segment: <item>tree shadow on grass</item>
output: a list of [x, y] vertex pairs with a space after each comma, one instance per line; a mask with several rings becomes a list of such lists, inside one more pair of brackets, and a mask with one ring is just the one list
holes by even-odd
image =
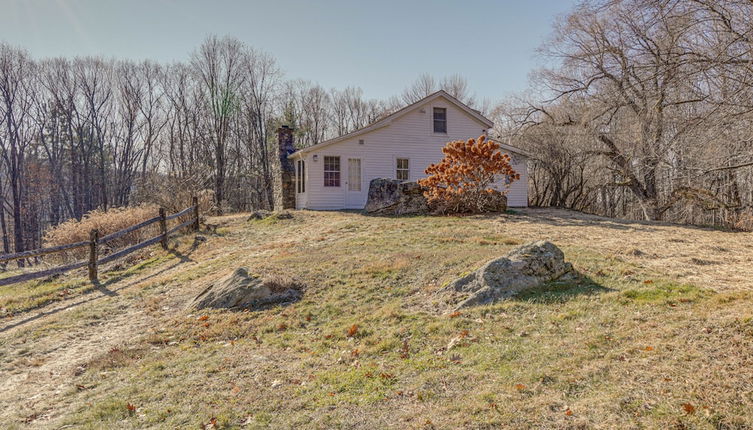
[[580, 276], [571, 280], [554, 281], [546, 283], [540, 286], [525, 290], [510, 299], [512, 300], [546, 304], [564, 303], [582, 296], [591, 296], [604, 293], [618, 291], [604, 286], [585, 276]]

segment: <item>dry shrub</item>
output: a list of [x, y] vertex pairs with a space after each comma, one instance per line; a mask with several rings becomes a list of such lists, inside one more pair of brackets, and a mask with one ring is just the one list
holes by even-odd
[[[95, 210], [88, 213], [79, 221], [72, 219], [58, 225], [47, 230], [44, 235], [45, 246], [57, 246], [89, 240], [91, 230], [98, 229], [100, 237], [116, 232], [154, 217], [160, 213], [157, 205], [144, 205], [111, 209], [106, 212], [101, 210]], [[149, 226], [128, 234], [122, 237], [107, 243], [106, 247], [111, 249], [118, 249], [133, 245], [159, 234], [159, 223], [154, 223]], [[88, 255], [88, 248], [79, 248], [63, 253], [66, 258], [81, 259]], [[105, 247], [103, 254], [107, 251]]]
[[213, 190], [205, 189], [199, 185], [200, 181], [194, 177], [190, 177], [183, 179], [171, 177], [157, 176], [141, 183], [132, 197], [132, 202], [139, 204], [152, 204], [165, 208], [168, 214], [178, 212], [186, 208], [192, 204], [192, 197], [197, 195], [199, 202], [200, 214], [204, 215], [217, 213], [215, 202]]
[[477, 213], [493, 211], [500, 206], [496, 203], [503, 199], [502, 195], [506, 194], [507, 190], [499, 191], [491, 187], [497, 177], [504, 176], [508, 178], [508, 185], [521, 177], [510, 165], [510, 156], [501, 152], [498, 144], [482, 135], [477, 139], [460, 140], [447, 143], [443, 149], [444, 157], [439, 163], [430, 165], [425, 172], [429, 176], [417, 182], [427, 189], [425, 193], [429, 204], [436, 213]]
[[292, 290], [302, 291], [304, 288], [301, 282], [287, 275], [269, 275], [263, 279], [263, 284], [270, 289], [271, 292], [277, 294], [286, 292]]
[[753, 209], [748, 209], [736, 215], [733, 225], [734, 228], [739, 230], [753, 232]]

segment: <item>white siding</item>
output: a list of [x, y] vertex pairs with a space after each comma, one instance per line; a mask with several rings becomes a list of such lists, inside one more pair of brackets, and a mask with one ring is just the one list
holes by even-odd
[[[409, 158], [409, 180], [414, 181], [426, 176], [424, 171], [429, 164], [439, 162], [443, 155], [441, 150], [447, 142], [454, 140], [464, 140], [477, 137], [485, 132], [485, 126], [452, 103], [442, 98], [437, 98], [415, 108], [404, 115], [397, 118], [389, 125], [367, 133], [355, 136], [351, 139], [329, 145], [305, 155], [307, 175], [305, 196], [298, 195], [297, 207], [317, 210], [340, 209], [348, 208], [346, 204], [348, 158], [361, 158], [363, 185], [358, 205], [353, 205], [349, 208], [364, 208], [370, 181], [376, 178], [396, 178], [396, 158]], [[517, 156], [519, 163], [513, 167], [521, 174], [521, 180], [512, 185], [508, 194], [508, 206], [527, 206], [527, 172], [523, 156]], [[323, 187], [323, 160], [325, 156], [341, 156], [341, 187]], [[438, 134], [433, 132], [433, 107], [443, 107], [447, 109], [447, 134]], [[359, 144], [359, 140], [363, 140], [364, 144]]]

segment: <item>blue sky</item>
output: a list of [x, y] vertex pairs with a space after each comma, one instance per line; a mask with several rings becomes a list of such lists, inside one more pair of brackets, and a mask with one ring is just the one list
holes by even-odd
[[0, 0], [0, 40], [26, 48], [35, 57], [90, 55], [136, 59], [151, 59], [163, 62], [184, 61], [208, 34], [234, 36], [252, 46], [269, 52], [277, 59], [287, 78], [301, 78], [320, 83], [325, 87], [360, 86], [368, 98], [384, 98], [397, 94], [423, 72], [438, 77], [458, 73], [467, 78], [473, 92], [480, 98], [498, 99], [527, 87], [529, 71], [543, 63], [535, 51], [547, 38], [556, 17], [572, 8], [577, 0], [478, 0], [456, 1], [443, 0], [321, 1], [287, 0], [251, 1], [229, 0]]

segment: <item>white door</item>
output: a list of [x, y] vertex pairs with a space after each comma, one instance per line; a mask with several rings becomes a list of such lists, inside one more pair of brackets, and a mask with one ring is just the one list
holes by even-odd
[[348, 173], [346, 185], [346, 208], [355, 209], [359, 209], [363, 208], [365, 204], [364, 193], [364, 188], [362, 182], [361, 158], [348, 158]]

